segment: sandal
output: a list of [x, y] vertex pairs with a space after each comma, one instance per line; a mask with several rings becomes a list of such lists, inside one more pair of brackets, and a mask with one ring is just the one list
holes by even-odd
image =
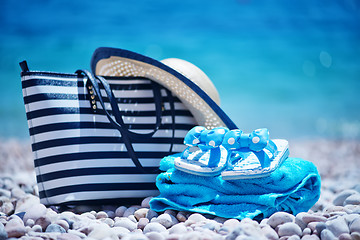
[[286, 140], [279, 139], [273, 140], [269, 140], [269, 132], [266, 128], [256, 130], [249, 134], [245, 134], [240, 130], [231, 130], [225, 134], [222, 145], [229, 151], [228, 156], [228, 160], [226, 165], [226, 169], [220, 174], [224, 180], [230, 180], [254, 178], [266, 177], [276, 170], [289, 155], [288, 144]]
[[[230, 131], [228, 128], [220, 127], [215, 128], [211, 130], [207, 130], [206, 127], [198, 126], [191, 129], [187, 134], [184, 139], [184, 144], [188, 146], [182, 153], [181, 156], [174, 159], [174, 165], [176, 169], [192, 174], [196, 175], [205, 176], [215, 176], [220, 174], [222, 170], [226, 167], [228, 156], [228, 150], [221, 145], [223, 141], [225, 134]], [[195, 147], [199, 148], [194, 151]]]

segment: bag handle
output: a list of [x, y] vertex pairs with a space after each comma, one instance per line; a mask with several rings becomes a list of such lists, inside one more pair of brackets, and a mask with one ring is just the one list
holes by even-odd
[[[159, 85], [155, 84], [154, 87], [154, 98], [156, 106], [156, 125], [154, 131], [150, 133], [144, 134], [140, 134], [129, 131], [124, 122], [119, 111], [116, 99], [114, 96], [109, 84], [104, 78], [99, 76], [95, 76], [86, 70], [77, 70], [76, 73], [85, 75], [91, 83], [95, 92], [104, 111], [111, 124], [119, 131], [122, 137], [127, 150], [130, 157], [138, 169], [144, 173], [148, 173], [147, 172], [138, 159], [131, 143], [130, 138], [136, 139], [137, 138], [152, 137], [159, 128], [161, 124], [161, 116], [162, 112], [161, 107], [161, 94], [160, 90]], [[101, 94], [99, 85], [97, 79], [102, 84], [108, 96], [113, 112], [115, 120], [113, 118], [107, 110], [106, 110], [104, 101]], [[172, 116], [173, 126], [172, 124], [173, 132], [172, 136], [174, 139], [175, 125], [175, 115], [173, 99], [169, 98]], [[172, 140], [169, 153], [172, 153], [173, 144]]]

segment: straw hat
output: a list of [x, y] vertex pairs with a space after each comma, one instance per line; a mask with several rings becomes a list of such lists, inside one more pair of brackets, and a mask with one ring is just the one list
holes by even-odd
[[92, 71], [97, 75], [106, 76], [133, 76], [144, 77], [152, 80], [158, 83], [168, 89], [181, 100], [193, 115], [196, 120], [198, 125], [204, 126], [210, 129], [221, 126], [232, 129], [237, 128], [230, 118], [227, 116], [219, 106], [220, 102], [219, 95], [214, 85], [204, 72], [194, 65], [184, 60], [174, 58], [166, 59], [161, 62], [153, 59], [127, 50], [111, 48], [97, 48], [94, 53], [91, 62]]

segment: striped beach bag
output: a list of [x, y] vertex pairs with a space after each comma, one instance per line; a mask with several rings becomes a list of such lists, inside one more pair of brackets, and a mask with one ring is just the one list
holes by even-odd
[[[194, 116], [195, 110], [162, 81], [175, 79], [181, 83], [191, 80], [162, 63], [144, 56], [124, 50], [122, 54], [123, 62], [115, 63], [124, 68], [111, 76], [105, 72], [98, 76], [85, 70], [79, 70], [72, 74], [36, 71], [30, 71], [25, 61], [20, 64], [23, 96], [34, 158], [34, 162], [41, 203], [48, 205], [107, 204], [137, 204], [145, 197], [158, 195], [155, 183], [160, 161], [162, 157], [184, 150], [183, 139], [189, 129], [202, 122]], [[188, 83], [186, 85], [197, 90], [196, 96], [200, 95], [210, 104], [215, 104], [205, 92], [196, 86]], [[95, 52], [92, 63], [96, 68], [96, 61], [100, 61], [99, 52]], [[148, 68], [139, 68], [138, 62], [148, 65]]]

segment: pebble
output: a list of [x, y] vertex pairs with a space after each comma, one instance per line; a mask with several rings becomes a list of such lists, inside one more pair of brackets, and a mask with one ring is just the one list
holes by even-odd
[[149, 209], [147, 208], [141, 208], [137, 210], [134, 212], [135, 219], [136, 218], [138, 220], [142, 218], [145, 218], [147, 213], [148, 213]]
[[326, 226], [327, 227], [325, 223], [321, 222], [320, 222], [316, 224], [315, 229], [319, 235], [320, 233], [321, 235], [321, 233], [325, 228], [326, 230]]
[[137, 224], [132, 221], [129, 219], [125, 217], [120, 217], [122, 218], [117, 219], [114, 224], [115, 227], [123, 227], [129, 230], [129, 231], [133, 231], [133, 230], [137, 229]]
[[349, 197], [349, 196], [357, 193], [357, 191], [352, 189], [347, 189], [342, 191], [336, 195], [333, 201], [333, 204], [336, 206], [343, 206], [344, 204], [345, 199]]
[[121, 239], [125, 237], [126, 235], [130, 233], [131, 232], [127, 229], [123, 227], [113, 227], [112, 229], [115, 234], [116, 234], [119, 239]]
[[268, 226], [264, 226], [261, 230], [266, 238], [270, 240], [275, 240], [279, 239], [279, 237], [275, 230], [271, 227], [267, 225]]
[[338, 238], [340, 239], [338, 240], [352, 240], [352, 239], [351, 235], [347, 233], [345, 233], [341, 234]]
[[187, 226], [186, 228], [185, 224], [177, 224], [173, 226], [169, 229], [169, 233], [172, 234], [181, 234], [187, 232]]
[[305, 235], [311, 235], [312, 231], [310, 228], [305, 228], [303, 231], [302, 235], [304, 236]]
[[350, 233], [350, 231], [347, 223], [345, 219], [341, 216], [326, 222], [326, 228], [332, 232], [336, 237], [340, 236], [343, 233]]
[[58, 236], [57, 235], [57, 240], [80, 240], [82, 239], [78, 236], [74, 234], [68, 233], [64, 233], [62, 234]]
[[320, 239], [317, 235], [313, 234], [314, 235], [306, 235], [301, 238], [303, 240], [320, 240]]
[[344, 206], [347, 205], [360, 205], [360, 194], [358, 193], [356, 194], [354, 194], [346, 198], [344, 202]]
[[190, 221], [197, 222], [206, 221], [206, 218], [202, 215], [198, 213], [194, 213], [190, 215], [187, 220]]
[[58, 219], [55, 223], [59, 225], [60, 226], [66, 230], [64, 231], [68, 231], [69, 227], [69, 223], [66, 221], [62, 219], [59, 220]]
[[302, 221], [306, 224], [310, 223], [311, 222], [324, 222], [328, 219], [326, 217], [318, 215], [312, 214], [304, 214], [303, 218], [302, 216]]
[[45, 216], [47, 211], [47, 208], [42, 204], [37, 204], [33, 206], [26, 211], [24, 217], [23, 216], [23, 221], [25, 222], [29, 219], [31, 219], [35, 221], [39, 218]]
[[49, 225], [48, 225], [45, 231], [46, 232], [53, 232], [66, 233], [66, 230], [64, 228], [57, 224], [51, 224]]
[[321, 234], [321, 240], [335, 240], [337, 239], [333, 233], [329, 230], [326, 229], [322, 231]]
[[142, 200], [141, 205], [142, 208], [150, 208], [150, 202], [153, 197], [151, 196], [149, 197], [147, 197]]
[[178, 220], [172, 215], [166, 213], [159, 215], [157, 218], [153, 219], [152, 223], [153, 222], [157, 222], [164, 226], [165, 228], [169, 228], [178, 223]]
[[278, 229], [278, 234], [280, 237], [285, 236], [289, 236], [296, 235], [300, 237], [302, 236], [302, 231], [300, 227], [296, 224], [292, 222], [287, 222], [285, 223], [280, 225]]
[[359, 216], [352, 221], [351, 221], [349, 226], [350, 230], [350, 232], [359, 232], [360, 234], [360, 214]]
[[[146, 233], [145, 236], [150, 240], [165, 240], [165, 238], [161, 233], [157, 232], [148, 232], [150, 233]], [[169, 240], [171, 240], [170, 238]]]
[[14, 238], [18, 238], [25, 235], [26, 231], [26, 229], [21, 219], [16, 218], [12, 218], [14, 219], [9, 220], [4, 228], [7, 233], [9, 238], [14, 237]]
[[95, 218], [96, 216], [96, 219], [108, 218], [108, 214], [104, 211], [99, 211], [101, 212], [96, 213]]
[[144, 235], [145, 234], [151, 232], [162, 232], [166, 231], [166, 228], [164, 226], [157, 222], [151, 222], [145, 226], [143, 230]]
[[128, 208], [124, 211], [123, 216], [123, 217], [127, 217], [131, 215], [134, 215], [135, 211], [139, 209], [141, 207], [133, 206]]
[[351, 234], [352, 240], [360, 240], [360, 233], [358, 232], [352, 232]]
[[140, 218], [137, 224], [137, 228], [140, 229], [142, 229], [143, 230], [145, 226], [149, 223], [149, 219], [145, 218]]
[[8, 238], [8, 234], [5, 229], [4, 225], [1, 223], [0, 224], [0, 240], [4, 240]]
[[115, 216], [119, 217], [123, 217], [124, 213], [125, 212], [127, 208], [125, 206], [122, 206], [118, 207], [115, 211]]
[[150, 209], [147, 213], [146, 215], [146, 219], [147, 218], [150, 220], [158, 216], [158, 213]]
[[292, 215], [286, 212], [277, 212], [273, 214], [269, 217], [269, 218], [267, 223], [272, 227], [275, 229], [277, 226], [288, 222], [293, 222], [295, 219], [296, 218]]
[[186, 213], [182, 211], [179, 211], [176, 216], [177, 220], [180, 222], [185, 222], [187, 220]]

